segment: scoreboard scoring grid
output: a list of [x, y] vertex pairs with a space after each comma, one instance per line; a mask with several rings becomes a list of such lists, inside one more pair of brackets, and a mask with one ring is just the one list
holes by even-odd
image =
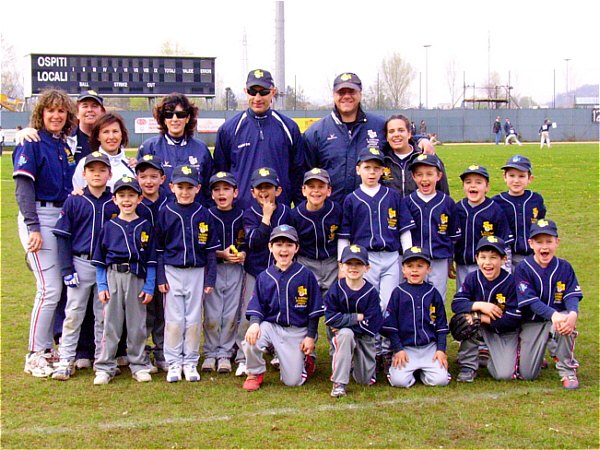
[[177, 92], [192, 96], [213, 97], [215, 93], [215, 57], [131, 56], [81, 55], [32, 54], [27, 56], [27, 63], [30, 69], [25, 72], [30, 79], [25, 81], [26, 97], [40, 94], [42, 90], [49, 87], [60, 88], [72, 95], [77, 95], [83, 90], [93, 89], [102, 96], [155, 97]]

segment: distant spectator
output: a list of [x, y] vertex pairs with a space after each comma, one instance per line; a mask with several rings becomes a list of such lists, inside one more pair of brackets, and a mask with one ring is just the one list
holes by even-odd
[[415, 121], [411, 121], [410, 126], [411, 135], [413, 136], [417, 134], [416, 126], [414, 122]]
[[498, 145], [500, 141], [502, 128], [501, 120], [500, 116], [497, 116], [495, 122], [494, 122], [492, 131], [495, 136], [495, 144]]
[[443, 143], [438, 139], [437, 134], [438, 133], [432, 133], [429, 138], [430, 141], [432, 145], [436, 146], [437, 145], [443, 145]]
[[419, 134], [423, 135], [427, 135], [427, 125], [425, 121], [426, 120], [421, 120], [419, 128]]
[[547, 146], [547, 147], [551, 149], [551, 144], [549, 132], [552, 125], [549, 120], [549, 119], [546, 118], [541, 126], [539, 130], [540, 140], [540, 148], [543, 148], [544, 144], [545, 142]]

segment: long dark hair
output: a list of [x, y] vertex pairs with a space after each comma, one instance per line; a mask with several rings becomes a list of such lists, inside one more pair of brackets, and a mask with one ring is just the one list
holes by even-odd
[[184, 136], [188, 139], [192, 137], [196, 129], [198, 111], [198, 107], [192, 103], [190, 101], [185, 95], [178, 93], [172, 93], [161, 99], [160, 103], [154, 108], [154, 117], [160, 129], [161, 134], [165, 135], [169, 131], [165, 123], [165, 112], [169, 112], [174, 111], [177, 106], [180, 105], [184, 111], [188, 112], [189, 116], [189, 120], [185, 127]]

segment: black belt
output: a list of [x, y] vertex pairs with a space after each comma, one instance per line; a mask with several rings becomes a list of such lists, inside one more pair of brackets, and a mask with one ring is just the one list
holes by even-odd
[[129, 273], [130, 271], [130, 264], [128, 263], [122, 263], [118, 264], [112, 264], [109, 266], [111, 269], [116, 271], [120, 273]]
[[81, 258], [87, 260], [91, 260], [91, 255], [86, 253], [74, 253], [73, 256]]
[[40, 206], [41, 207], [49, 207], [62, 208], [64, 201], [40, 201], [38, 202]]

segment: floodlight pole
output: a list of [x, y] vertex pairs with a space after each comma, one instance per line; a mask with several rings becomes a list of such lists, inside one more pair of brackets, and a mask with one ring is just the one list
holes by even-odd
[[566, 63], [566, 91], [567, 105], [568, 105], [570, 97], [569, 96], [569, 61], [572, 59], [570, 58], [564, 58], [564, 60]]
[[425, 106], [427, 110], [429, 106], [428, 97], [428, 51], [431, 46], [431, 44], [426, 44], [422, 46], [425, 48], [426, 65], [425, 70]]

